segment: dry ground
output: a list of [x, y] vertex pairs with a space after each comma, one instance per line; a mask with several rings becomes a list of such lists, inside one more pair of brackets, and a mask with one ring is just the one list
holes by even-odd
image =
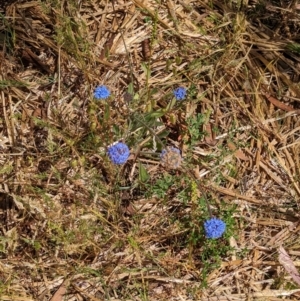
[[[279, 256], [283, 246], [295, 266], [300, 266], [299, 213], [300, 191], [300, 133], [300, 4], [296, 1], [114, 0], [42, 0], [38, 1], [2, 1], [0, 23], [0, 300], [22, 301], [37, 300], [115, 300], [300, 300], [300, 291], [296, 275]], [[212, 214], [225, 220], [228, 228], [224, 237], [215, 241], [207, 240], [203, 234], [203, 222], [208, 216], [206, 201], [210, 204]], [[159, 162], [159, 154], [164, 145], [175, 145], [181, 149], [185, 165], [177, 171], [166, 170]], [[105, 147], [122, 138], [131, 148], [131, 156], [124, 166], [113, 166], [105, 154]], [[113, 93], [108, 101], [95, 101], [93, 91], [98, 84], [105, 84]], [[172, 90], [179, 86], [188, 88], [188, 98], [180, 102], [172, 101]]]

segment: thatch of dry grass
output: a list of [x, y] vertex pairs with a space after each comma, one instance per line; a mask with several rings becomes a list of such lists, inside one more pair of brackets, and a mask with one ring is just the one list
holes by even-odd
[[[299, 300], [300, 290], [278, 258], [279, 247], [284, 247], [295, 266], [299, 267], [299, 204], [300, 198], [299, 175], [300, 29], [300, 9], [298, 1], [259, 1], [151, 0], [111, 1], [97, 0], [75, 1], [44, 0], [40, 1], [8, 1], [0, 6], [0, 172], [0, 300], [14, 301], [107, 300]], [[203, 238], [202, 223], [207, 214], [204, 200], [209, 202], [213, 214], [222, 216], [229, 223], [227, 235], [214, 243]], [[186, 164], [181, 170], [171, 171], [160, 165], [158, 154], [162, 147], [161, 142], [181, 148]], [[131, 157], [123, 167], [112, 166], [105, 153], [105, 147], [119, 139], [124, 139], [131, 147]], [[109, 87], [113, 95], [108, 102], [93, 100], [93, 90], [100, 83]], [[187, 100], [177, 103], [171, 102], [173, 89], [179, 86], [187, 87], [189, 94]]]

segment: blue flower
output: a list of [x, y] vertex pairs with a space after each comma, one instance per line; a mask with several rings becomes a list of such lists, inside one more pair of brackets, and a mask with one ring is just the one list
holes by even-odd
[[107, 152], [110, 159], [114, 164], [124, 164], [127, 160], [130, 154], [130, 151], [127, 145], [126, 144], [121, 142], [118, 142], [114, 144], [110, 146], [109, 145]]
[[226, 229], [226, 224], [221, 220], [216, 218], [212, 218], [206, 221], [205, 220], [204, 226], [206, 237], [209, 238], [215, 239], [216, 238], [220, 238], [225, 231]]
[[180, 87], [176, 88], [173, 92], [173, 93], [177, 101], [180, 100], [182, 100], [186, 98], [187, 91], [186, 88], [182, 87]]
[[165, 149], [163, 149], [160, 155], [161, 162], [168, 168], [175, 169], [179, 168], [182, 162], [182, 158], [180, 150], [174, 147], [168, 147]]
[[94, 97], [97, 99], [105, 99], [109, 97], [111, 93], [110, 92], [108, 88], [104, 85], [101, 85], [97, 87], [96, 88], [94, 92]]

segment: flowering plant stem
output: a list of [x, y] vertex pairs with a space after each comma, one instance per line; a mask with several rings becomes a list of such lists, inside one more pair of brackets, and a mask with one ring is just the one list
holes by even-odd
[[[197, 184], [199, 190], [202, 191], [203, 191], [203, 188], [208, 189], [208, 188], [204, 186], [199, 183], [199, 179], [192, 171], [187, 169], [186, 167], [182, 167], [182, 169], [186, 174], [190, 176], [194, 179], [196, 184]], [[204, 192], [204, 197], [206, 204], [207, 208], [210, 218], [212, 218], [213, 217], [211, 208], [206, 196], [206, 192]]]
[[[194, 179], [200, 191], [204, 189], [202, 188], [205, 186], [201, 186], [199, 182], [199, 178], [190, 170], [185, 167], [181, 167], [181, 170]], [[162, 141], [150, 127], [140, 119], [137, 119], [142, 125], [146, 127], [149, 131], [157, 140], [161, 145], [165, 145], [164, 144]], [[206, 196], [206, 193], [204, 193], [205, 203], [206, 201], [207, 208], [209, 215], [211, 218], [213, 217], [211, 208]], [[207, 189], [207, 187], [204, 188]]]

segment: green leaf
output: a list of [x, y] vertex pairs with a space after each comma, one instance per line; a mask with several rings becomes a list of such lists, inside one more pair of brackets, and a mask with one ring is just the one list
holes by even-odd
[[159, 111], [154, 111], [149, 113], [148, 115], [147, 113], [146, 120], [148, 120], [155, 119], [161, 117], [165, 115], [165, 111], [160, 110], [162, 111], [157, 110]]
[[142, 63], [141, 66], [142, 70], [145, 72], [146, 76], [147, 79], [151, 78], [150, 77], [151, 72], [148, 65], [144, 63]]
[[177, 101], [176, 100], [174, 96], [172, 99], [168, 104], [166, 108], [166, 111], [169, 111], [173, 108]]
[[300, 54], [300, 44], [296, 43], [291, 43], [286, 46], [289, 50], [298, 54]]
[[110, 107], [108, 103], [106, 101], [105, 105], [104, 118], [105, 121], [108, 121], [110, 117]]
[[139, 180], [144, 183], [149, 179], [149, 175], [147, 171], [141, 162], [139, 162]]
[[133, 83], [131, 82], [130, 82], [127, 89], [128, 93], [129, 93], [133, 95], [134, 93]]

